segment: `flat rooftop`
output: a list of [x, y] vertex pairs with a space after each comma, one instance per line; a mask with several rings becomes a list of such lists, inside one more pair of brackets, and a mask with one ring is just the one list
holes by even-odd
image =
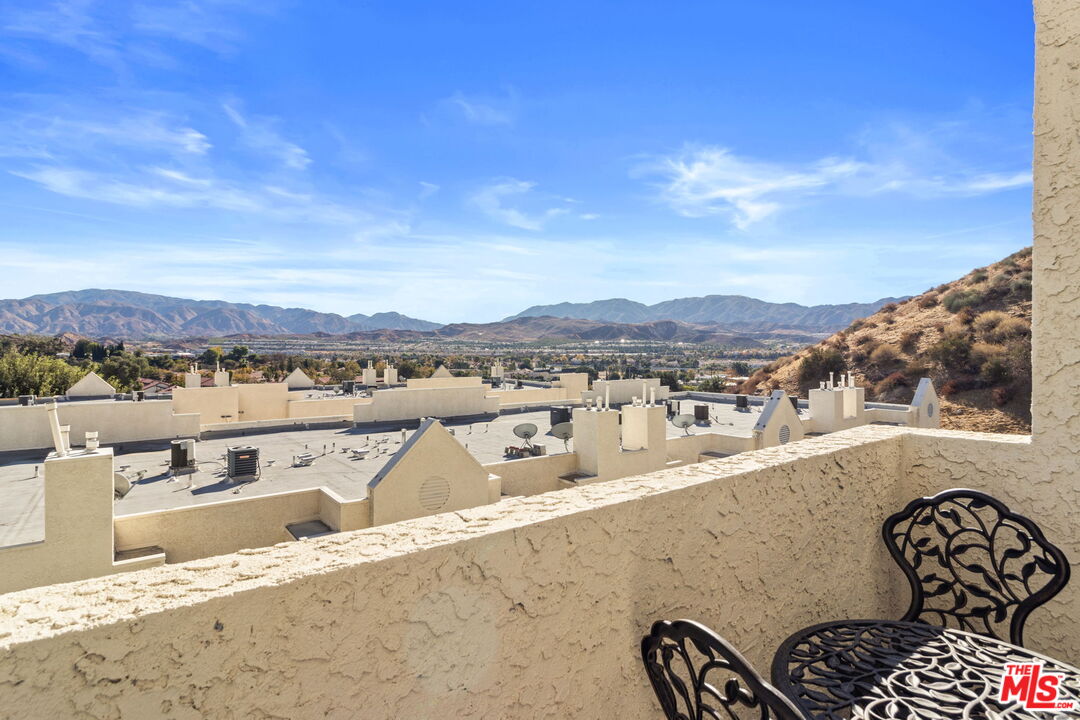
[[[195, 454], [198, 465], [196, 472], [169, 477], [170, 442], [132, 444], [139, 449], [116, 455], [115, 467], [133, 480], [131, 491], [114, 505], [117, 516], [193, 506], [250, 496], [326, 487], [349, 501], [367, 496], [367, 484], [401, 446], [402, 430], [378, 429], [351, 428], [291, 429], [285, 431], [212, 438], [196, 442]], [[0, 547], [38, 541], [44, 539], [44, 507], [43, 462], [47, 451], [22, 451], [0, 454]], [[507, 461], [503, 449], [523, 442], [512, 433], [519, 423], [534, 423], [541, 432], [533, 441], [544, 445], [548, 454], [565, 453], [563, 442], [550, 435], [550, 412], [546, 410], [510, 411], [490, 421], [445, 424], [482, 465]], [[682, 400], [682, 411], [691, 415], [694, 404], [709, 404], [710, 423], [691, 427], [691, 433], [710, 432], [748, 437], [761, 411], [761, 405], [740, 412], [730, 403]], [[260, 450], [261, 475], [255, 482], [231, 482], [226, 475], [226, 448], [239, 445], [252, 445]], [[310, 466], [292, 467], [292, 458], [305, 452], [317, 456]], [[668, 422], [667, 434], [670, 439], [685, 433]], [[358, 448], [369, 449], [365, 457], [358, 460], [351, 451]]]

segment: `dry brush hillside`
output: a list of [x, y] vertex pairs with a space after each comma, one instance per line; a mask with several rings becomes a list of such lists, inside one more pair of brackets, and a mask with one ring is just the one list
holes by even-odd
[[964, 277], [900, 303], [892, 303], [821, 342], [759, 369], [742, 387], [744, 393], [780, 388], [803, 396], [831, 371], [852, 371], [860, 385], [867, 387], [867, 398], [888, 402], [909, 402], [920, 377], [930, 376], [942, 397], [942, 423], [945, 428], [995, 432], [1030, 433], [1031, 353], [1031, 248], [1026, 248], [988, 267], [976, 269]]

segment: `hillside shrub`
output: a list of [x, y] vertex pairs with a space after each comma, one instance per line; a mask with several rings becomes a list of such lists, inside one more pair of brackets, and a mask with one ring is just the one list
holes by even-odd
[[933, 346], [928, 353], [931, 359], [945, 370], [951, 372], [969, 372], [971, 364], [971, 342], [969, 337], [958, 335], [946, 335], [943, 339]]
[[928, 377], [930, 374], [930, 369], [925, 363], [920, 360], [914, 360], [907, 364], [903, 370], [904, 374], [909, 378], [917, 378]]
[[925, 309], [936, 306], [939, 302], [938, 295], [934, 293], [928, 293], [918, 298], [918, 307]]
[[1006, 357], [1007, 348], [1003, 345], [983, 342], [976, 342], [971, 345], [970, 357], [973, 366], [980, 366], [989, 361], [994, 360], [999, 360], [1003, 361]]
[[890, 374], [880, 381], [874, 387], [875, 396], [884, 399], [888, 398], [891, 399], [898, 390], [903, 390], [909, 388], [911, 384], [905, 373], [901, 371], [897, 371]]
[[970, 282], [973, 284], [978, 284], [986, 281], [988, 277], [988, 274], [985, 269], [979, 269], [972, 272], [969, 276]]
[[831, 349], [815, 347], [802, 359], [799, 369], [799, 378], [800, 384], [806, 383], [815, 385], [821, 380], [828, 377], [830, 373], [840, 374], [848, 369], [843, 355], [838, 351]]
[[997, 386], [1005, 384], [1011, 381], [1011, 373], [1009, 367], [1004, 358], [993, 358], [982, 364], [980, 368], [980, 378], [986, 383], [991, 386]]
[[955, 318], [956, 322], [966, 326], [971, 324], [977, 316], [978, 313], [971, 307], [966, 307], [957, 312]]
[[946, 308], [950, 312], [956, 313], [965, 308], [980, 304], [984, 299], [984, 293], [975, 289], [969, 289], [965, 290], [955, 290], [944, 296], [942, 303]]
[[870, 355], [870, 362], [876, 367], [880, 369], [885, 369], [890, 368], [896, 364], [900, 357], [900, 350], [895, 345], [887, 344], [880, 344]]
[[983, 340], [992, 342], [991, 338], [999, 323], [1010, 316], [1006, 313], [994, 310], [979, 314], [972, 322], [972, 328], [977, 338]]
[[917, 343], [922, 334], [921, 330], [916, 329], [916, 330], [907, 331], [902, 334], [900, 340], [900, 348], [906, 352], [914, 352], [917, 347]]
[[874, 338], [870, 333], [859, 336], [855, 340], [855, 346], [863, 346], [874, 342]]
[[894, 312], [898, 309], [898, 304], [894, 302], [891, 302], [882, 307], [879, 311], [885, 314], [890, 314]]
[[972, 324], [977, 337], [988, 342], [997, 343], [1002, 343], [1012, 338], [1028, 336], [1031, 327], [1028, 322], [1022, 318], [1015, 317], [999, 311], [989, 311], [978, 316]]
[[1018, 300], [1025, 301], [1031, 300], [1032, 296], [1032, 282], [1030, 278], [1021, 277], [1014, 280], [1010, 283], [1010, 296]]
[[943, 384], [939, 393], [944, 397], [949, 397], [961, 392], [975, 389], [976, 383], [969, 378], [965, 377], [957, 377], [949, 380]]
[[995, 387], [991, 392], [991, 397], [994, 403], [999, 407], [1007, 404], [1012, 400], [1015, 395], [1015, 388], [1011, 385], [1002, 385], [1004, 386]]

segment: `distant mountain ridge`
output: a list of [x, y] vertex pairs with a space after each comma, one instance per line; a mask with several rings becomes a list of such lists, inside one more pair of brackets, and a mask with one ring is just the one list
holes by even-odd
[[408, 317], [395, 312], [377, 313], [373, 315], [355, 314], [348, 317], [301, 308], [283, 308], [278, 306], [194, 300], [131, 291], [88, 289], [32, 296], [24, 299], [0, 300], [0, 332], [48, 334], [73, 333], [101, 337], [128, 338], [202, 336], [242, 334], [266, 335], [323, 333], [336, 334], [387, 329], [394, 330], [428, 331], [440, 328], [441, 324]]
[[906, 298], [884, 298], [871, 303], [805, 306], [794, 303], [772, 303], [739, 295], [711, 295], [670, 300], [651, 305], [620, 298], [616, 298], [585, 303], [564, 303], [534, 306], [504, 319], [508, 321], [524, 317], [541, 317], [545, 316], [620, 323], [643, 323], [667, 320], [695, 324], [718, 325], [731, 329], [749, 331], [765, 331], [777, 329], [795, 329], [812, 332], [828, 332], [842, 329], [856, 319], [872, 314], [889, 303], [902, 301]]

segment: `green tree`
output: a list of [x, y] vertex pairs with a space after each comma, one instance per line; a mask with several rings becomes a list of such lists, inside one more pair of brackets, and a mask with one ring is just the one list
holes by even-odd
[[734, 375], [738, 377], [748, 377], [752, 372], [752, 367], [750, 363], [745, 361], [736, 361], [731, 364], [731, 370]]
[[108, 382], [121, 391], [135, 390], [141, 388], [140, 378], [145, 376], [150, 368], [148, 360], [143, 357], [138, 357], [128, 353], [122, 353], [109, 356], [101, 365], [101, 374]]
[[99, 362], [103, 361], [107, 354], [106, 348], [99, 343], [85, 339], [81, 339], [76, 342], [71, 354], [73, 358], [82, 359], [89, 359], [95, 362]]
[[200, 361], [204, 364], [213, 367], [223, 359], [224, 353], [220, 347], [209, 347], [200, 357]]
[[86, 373], [57, 358], [40, 355], [32, 355], [9, 351], [0, 357], [0, 397], [12, 397], [28, 394], [47, 396], [62, 394]]

